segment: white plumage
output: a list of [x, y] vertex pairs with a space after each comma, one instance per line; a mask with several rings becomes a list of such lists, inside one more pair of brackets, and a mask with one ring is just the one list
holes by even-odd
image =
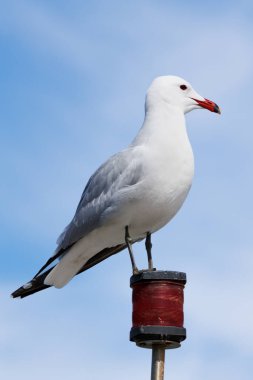
[[59, 238], [55, 258], [62, 252], [59, 263], [45, 277], [44, 284], [59, 288], [67, 284], [76, 273], [95, 255], [106, 248], [114, 247], [125, 242], [125, 227], [128, 226], [132, 240], [137, 241], [145, 238], [146, 234], [155, 232], [169, 222], [181, 207], [190, 189], [194, 173], [194, 159], [185, 124], [185, 113], [197, 108], [206, 108], [214, 112], [220, 112], [216, 104], [200, 96], [184, 79], [173, 76], [157, 77], [151, 85], [147, 93], [145, 105], [145, 118], [141, 129], [131, 144], [124, 150], [113, 156], [96, 171], [87, 184], [73, 219]]

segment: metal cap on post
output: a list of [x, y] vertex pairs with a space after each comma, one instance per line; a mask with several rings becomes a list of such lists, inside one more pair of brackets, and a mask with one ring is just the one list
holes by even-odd
[[181, 272], [169, 271], [144, 271], [132, 276], [130, 280], [130, 285], [133, 290], [132, 297], [133, 306], [132, 321], [132, 327], [130, 333], [130, 340], [136, 343], [137, 346], [152, 349], [152, 361], [151, 380], [162, 380], [164, 375], [164, 369], [165, 349], [179, 348], [182, 341], [186, 339], [186, 330], [183, 326], [184, 318], [183, 308], [184, 298], [184, 287], [186, 283], [186, 274]]

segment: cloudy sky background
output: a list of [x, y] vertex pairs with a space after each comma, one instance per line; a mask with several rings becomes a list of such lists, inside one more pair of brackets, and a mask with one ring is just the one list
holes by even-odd
[[[96, 168], [110, 155], [123, 148], [132, 140], [143, 120], [145, 91], [154, 77], [163, 74], [179, 75], [190, 81], [198, 92], [221, 106], [222, 116], [204, 111], [187, 114], [188, 130], [195, 154], [196, 170], [194, 185], [182, 210], [170, 224], [153, 237], [155, 266], [160, 269], [187, 271], [188, 281], [185, 293], [185, 326], [189, 335], [181, 349], [167, 352], [166, 377], [174, 380], [251, 379], [253, 347], [252, 254], [252, 150], [253, 128], [251, 120], [253, 71], [253, 6], [251, 1], [176, 2], [160, 1], [119, 2], [115, 1], [0, 1], [0, 84], [0, 134], [1, 200], [0, 375], [4, 380], [58, 378], [63, 379], [148, 379], [150, 371], [150, 351], [137, 348], [127, 340], [131, 324], [130, 261], [125, 251], [87, 272], [61, 290], [51, 289], [23, 300], [11, 300], [8, 294], [34, 275], [55, 248], [55, 240], [72, 216], [86, 181]], [[135, 249], [139, 266], [144, 268], [146, 260], [143, 244], [138, 244]]]

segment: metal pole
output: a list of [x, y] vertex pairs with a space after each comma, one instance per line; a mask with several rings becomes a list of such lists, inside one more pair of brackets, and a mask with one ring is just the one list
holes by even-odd
[[163, 380], [164, 378], [164, 373], [165, 353], [165, 348], [164, 346], [154, 345], [152, 348], [152, 357], [151, 376], [151, 380]]

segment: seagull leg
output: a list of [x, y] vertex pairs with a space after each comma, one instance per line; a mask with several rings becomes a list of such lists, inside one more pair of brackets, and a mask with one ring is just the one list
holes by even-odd
[[132, 240], [130, 236], [128, 226], [126, 226], [125, 229], [125, 240], [129, 253], [132, 266], [133, 274], [135, 274], [139, 273], [139, 271], [136, 265], [133, 253], [132, 246]]
[[151, 234], [149, 231], [146, 235], [145, 245], [147, 253], [148, 259], [148, 265], [149, 271], [153, 271], [154, 268], [153, 267], [152, 252], [151, 254], [152, 247], [151, 238]]

